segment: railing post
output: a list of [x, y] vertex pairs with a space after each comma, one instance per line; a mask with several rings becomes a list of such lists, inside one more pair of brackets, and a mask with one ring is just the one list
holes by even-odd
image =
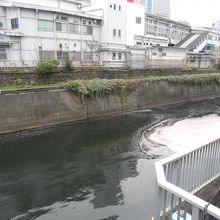
[[160, 220], [160, 214], [162, 205], [163, 195], [162, 197], [163, 193], [163, 189], [158, 186], [157, 186], [155, 190], [155, 193], [156, 197], [155, 195], [154, 208], [155, 206], [154, 211], [154, 219], [156, 220]]
[[199, 209], [197, 207], [193, 206], [192, 211], [192, 220], [200, 220]]

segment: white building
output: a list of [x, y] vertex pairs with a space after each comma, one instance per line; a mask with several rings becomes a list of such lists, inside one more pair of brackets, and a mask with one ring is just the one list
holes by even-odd
[[[162, 46], [167, 46], [170, 44], [174, 45], [185, 38], [186, 36], [190, 34], [191, 28], [189, 25], [185, 25], [185, 24], [168, 19], [161, 17], [149, 14], [145, 14], [145, 31], [144, 35], [145, 39], [143, 43], [145, 43], [145, 45]], [[140, 44], [140, 41], [139, 43], [136, 44]]]
[[136, 63], [131, 60], [141, 57], [142, 65], [154, 59], [162, 59], [161, 56], [151, 56], [156, 48], [163, 48], [163, 54], [168, 55], [163, 59], [176, 59], [177, 55], [171, 56], [172, 51], [180, 56], [183, 60], [182, 52], [184, 48], [178, 50], [167, 46], [170, 44], [176, 44], [187, 36], [190, 32], [190, 26], [157, 16], [145, 13], [145, 2], [142, 0], [40, 0], [0, 0], [0, 66], [35, 66], [40, 60], [51, 59], [65, 60], [67, 57], [74, 62], [74, 66], [95, 64], [113, 67], [121, 67], [127, 64]]
[[101, 26], [102, 18], [98, 16], [90, 15], [89, 16], [81, 11], [82, 5], [89, 2], [87, 1], [65, 0], [59, 1], [61, 0], [18, 0], [14, 1], [10, 0], [0, 0], [0, 58], [2, 65], [9, 66], [30, 66], [43, 59], [56, 59], [60, 60], [66, 57], [79, 62], [82, 60], [92, 60], [99, 61], [99, 58], [96, 53], [100, 40]]

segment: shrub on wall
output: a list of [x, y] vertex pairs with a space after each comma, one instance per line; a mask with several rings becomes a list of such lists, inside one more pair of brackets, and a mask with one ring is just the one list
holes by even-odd
[[71, 60], [68, 58], [64, 60], [64, 67], [66, 71], [70, 71], [72, 68], [72, 60]]
[[14, 84], [17, 85], [23, 85], [24, 84], [24, 80], [20, 78], [16, 78], [18, 79], [14, 80]]
[[35, 68], [35, 72], [40, 75], [45, 75], [50, 73], [55, 69], [58, 67], [59, 63], [57, 60], [49, 60], [47, 61], [46, 61], [39, 63], [37, 67]]
[[112, 94], [118, 94], [124, 99], [127, 95], [138, 87], [138, 85], [143, 81], [138, 79], [134, 80], [128, 80], [116, 79], [110, 80], [104, 79], [100, 79], [96, 78], [98, 79], [86, 80], [75, 80], [69, 81], [65, 83], [62, 83], [61, 86], [65, 88], [70, 89], [75, 92], [78, 96], [80, 96], [83, 101], [85, 101], [85, 98], [95, 98], [95, 96], [100, 96], [100, 95], [104, 96]]
[[220, 70], [220, 62], [218, 62], [216, 66], [216, 68]]
[[94, 97], [97, 95], [103, 95], [103, 96], [115, 93], [116, 94], [127, 94], [137, 88], [140, 83], [145, 82], [153, 82], [166, 81], [172, 85], [185, 84], [193, 86], [199, 86], [203, 87], [214, 83], [219, 84], [220, 82], [220, 73], [214, 73], [212, 74], [203, 74], [189, 75], [187, 74], [179, 76], [152, 76], [136, 79], [110, 79], [112, 80], [104, 79], [98, 79], [100, 78], [89, 80], [72, 80], [60, 85], [65, 88], [70, 89], [76, 93], [76, 94], [82, 98], [88, 97], [89, 98]]

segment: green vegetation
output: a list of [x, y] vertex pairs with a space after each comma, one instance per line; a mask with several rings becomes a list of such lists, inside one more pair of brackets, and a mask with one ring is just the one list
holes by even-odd
[[220, 74], [216, 73], [210, 74], [186, 74], [179, 76], [180, 75], [160, 76], [153, 76], [143, 77], [132, 79], [109, 79], [111, 80], [103, 79], [98, 79], [100, 78], [89, 80], [75, 80], [69, 81], [65, 83], [53, 84], [43, 84], [39, 85], [33, 84], [25, 84], [23, 80], [19, 78], [16, 79], [13, 86], [8, 86], [0, 87], [0, 91], [19, 90], [31, 89], [46, 88], [53, 88], [55, 87], [71, 89], [77, 95], [83, 99], [88, 98], [94, 98], [97, 96], [104, 96], [112, 94], [118, 94], [125, 97], [130, 93], [136, 89], [141, 83], [148, 82], [153, 82], [166, 81], [172, 85], [187, 84], [185, 85], [198, 86], [203, 87], [214, 83], [216, 84], [220, 84]]
[[128, 94], [137, 88], [140, 83], [149, 82], [167, 81], [169, 83], [173, 85], [184, 84], [195, 86], [204, 86], [209, 85], [213, 83], [220, 83], [220, 74], [202, 74], [190, 75], [186, 75], [176, 76], [151, 76], [143, 78], [135, 79], [114, 79], [110, 80], [104, 79], [80, 80], [75, 80], [60, 84], [60, 86], [69, 89], [73, 91], [84, 100], [86, 98], [93, 98], [96, 96], [104, 95], [103, 96], [116, 93], [121, 95], [125, 97]]
[[51, 88], [56, 88], [60, 85], [54, 84], [40, 85], [26, 84], [22, 84], [22, 85], [6, 86], [0, 86], [0, 91], [14, 91], [27, 90], [36, 89]]
[[220, 82], [220, 74], [196, 74], [190, 75], [186, 74], [188, 75], [176, 76], [168, 76], [166, 80], [170, 83], [175, 85], [180, 84], [185, 84], [194, 86], [198, 86], [203, 87], [209, 85], [213, 83], [215, 83], [219, 84]]
[[64, 65], [65, 71], [71, 71], [72, 69], [72, 61], [68, 58], [64, 60]]
[[101, 79], [93, 79], [91, 80], [77, 80], [69, 81], [65, 83], [63, 83], [59, 86], [69, 89], [70, 89], [75, 92], [78, 96], [80, 96], [82, 100], [85, 100], [85, 98], [94, 98], [95, 96], [99, 96], [104, 95], [102, 96], [113, 94], [118, 94], [122, 96], [123, 97], [125, 97], [136, 88], [138, 87], [138, 85], [143, 81], [138, 79], [133, 80], [111, 79], [113, 80]]
[[17, 86], [22, 85], [24, 84], [24, 83], [23, 79], [19, 78], [18, 78], [14, 81], [15, 85], [19, 85]]
[[183, 68], [181, 68], [181, 72], [184, 74], [191, 74], [193, 70], [193, 68], [187, 67]]
[[50, 73], [55, 69], [58, 67], [59, 63], [57, 60], [49, 60], [47, 61], [46, 61], [39, 63], [37, 67], [35, 68], [34, 72], [40, 75], [45, 75]]

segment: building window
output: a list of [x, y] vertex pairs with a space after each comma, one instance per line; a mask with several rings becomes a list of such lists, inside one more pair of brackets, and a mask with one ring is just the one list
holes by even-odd
[[116, 4], [114, 4], [114, 10], [116, 10]]
[[39, 54], [40, 60], [50, 60], [55, 59], [55, 51], [42, 51], [42, 48], [39, 48]]
[[61, 32], [67, 32], [68, 30], [68, 25], [69, 24], [65, 23], [56, 22], [56, 31]]
[[69, 24], [69, 32], [72, 33], [79, 33], [79, 25], [73, 24]]
[[54, 31], [54, 22], [53, 21], [45, 20], [38, 20], [38, 30], [41, 31]]
[[116, 29], [113, 29], [113, 35], [115, 38], [116, 34]]
[[121, 30], [118, 30], [118, 37], [121, 37]]
[[2, 46], [0, 46], [0, 60], [7, 60], [7, 56], [6, 47]]
[[15, 19], [11, 19], [11, 25], [12, 29], [16, 29], [19, 28], [19, 23], [18, 18], [13, 18]]
[[119, 5], [119, 11], [121, 11], [121, 5]]
[[93, 27], [91, 26], [82, 26], [82, 33], [88, 35], [92, 35], [93, 33]]
[[116, 53], [112, 53], [112, 60], [116, 60]]
[[110, 8], [112, 8], [112, 5], [110, 3]]
[[68, 21], [68, 17], [64, 16], [62, 16], [60, 17], [62, 21]]
[[57, 59], [60, 60], [65, 60], [69, 59], [69, 52], [65, 51], [57, 51]]
[[141, 24], [141, 17], [136, 17], [136, 24]]
[[208, 40], [212, 40], [212, 35], [208, 35]]
[[118, 60], [122, 60], [122, 53], [118, 53]]

